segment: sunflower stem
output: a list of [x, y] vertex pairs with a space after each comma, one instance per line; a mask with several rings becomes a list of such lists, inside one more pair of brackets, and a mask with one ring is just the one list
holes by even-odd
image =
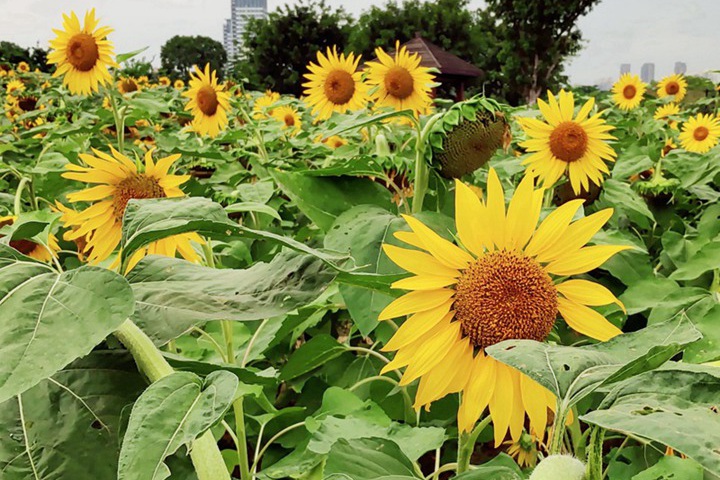
[[[147, 335], [128, 318], [113, 335], [123, 344], [132, 355], [140, 371], [152, 382], [156, 381], [164, 377], [171, 375], [174, 371]], [[207, 431], [192, 442], [191, 451], [191, 458], [199, 480], [230, 480], [230, 477], [216, 442], [211, 432]]]
[[14, 215], [19, 216], [22, 211], [22, 194], [25, 186], [31, 183], [31, 179], [25, 176], [21, 176], [18, 185], [15, 195], [14, 200]]
[[491, 421], [491, 416], [488, 415], [477, 424], [470, 433], [461, 433], [458, 439], [458, 450], [457, 473], [459, 474], [464, 472], [469, 469], [471, 457], [478, 437]]
[[597, 427], [592, 427], [588, 449], [586, 472], [586, 476], [587, 480], [602, 480], [603, 476], [603, 453], [604, 429]]
[[418, 120], [413, 118], [417, 133], [415, 148], [415, 173], [413, 187], [414, 190], [413, 195], [412, 214], [416, 214], [422, 211], [424, 198], [428, 188], [430, 170], [428, 164], [425, 159], [425, 153], [427, 146], [427, 139], [432, 128], [438, 120], [442, 118], [443, 114], [439, 113], [431, 117], [423, 128]]
[[561, 454], [563, 449], [563, 443], [567, 413], [567, 409], [564, 400], [558, 399], [555, 418], [553, 424], [550, 441], [548, 447], [548, 452], [550, 455]]

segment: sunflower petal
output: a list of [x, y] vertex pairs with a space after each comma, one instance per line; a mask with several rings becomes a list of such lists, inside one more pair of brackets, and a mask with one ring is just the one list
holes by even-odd
[[558, 309], [560, 313], [570, 327], [577, 332], [600, 341], [606, 341], [622, 333], [620, 329], [611, 323], [601, 314], [590, 308], [560, 297], [558, 297]]

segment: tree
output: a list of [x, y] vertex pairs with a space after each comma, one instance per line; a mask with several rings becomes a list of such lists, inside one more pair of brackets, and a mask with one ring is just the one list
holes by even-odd
[[14, 65], [22, 61], [28, 62], [29, 58], [29, 51], [12, 42], [6, 41], [0, 41], [0, 63], [6, 63]]
[[218, 75], [222, 77], [222, 72], [227, 60], [227, 55], [222, 44], [214, 39], [203, 36], [174, 36], [161, 47], [161, 70], [166, 74], [173, 77], [187, 78], [194, 64], [202, 68], [208, 63], [214, 69], [218, 71]]
[[258, 19], [250, 18], [243, 39], [243, 45], [240, 59], [234, 66], [234, 76], [248, 79], [250, 88], [261, 89], [267, 88], [286, 94], [302, 95], [303, 76], [310, 61], [316, 61], [316, 52], [337, 45], [341, 51], [347, 43], [352, 19], [343, 9], [331, 10], [323, 0], [310, 0], [291, 5], [286, 5], [269, 14], [268, 19]]
[[576, 24], [577, 20], [588, 13], [599, 0], [568, 0], [561, 2], [554, 0], [486, 0], [486, 8], [481, 13], [478, 25], [479, 31], [490, 35], [490, 41], [485, 43], [487, 63], [484, 67], [488, 75], [488, 92], [513, 104], [524, 102], [533, 103], [547, 89], [555, 90], [568, 79], [563, 74], [563, 62], [581, 49], [582, 35]]

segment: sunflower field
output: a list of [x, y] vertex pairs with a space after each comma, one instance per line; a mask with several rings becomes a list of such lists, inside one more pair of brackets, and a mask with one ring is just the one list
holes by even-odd
[[4, 111], [0, 129], [0, 480], [224, 480], [235, 479], [468, 480], [696, 480], [720, 478], [720, 127], [715, 96], [694, 95], [680, 74], [648, 86], [630, 73], [619, 78], [611, 92], [549, 91], [534, 106], [510, 107], [480, 95], [458, 103], [433, 98], [437, 74], [399, 44], [376, 49], [376, 59], [362, 59], [338, 46], [319, 53], [304, 73], [304, 98], [246, 90], [241, 82], [221, 81], [211, 67], [198, 64], [189, 79], [126, 77], [121, 67], [138, 52], [116, 55], [110, 29], [91, 12], [66, 14], [51, 43], [51, 75], [32, 70], [24, 63], [0, 66]]

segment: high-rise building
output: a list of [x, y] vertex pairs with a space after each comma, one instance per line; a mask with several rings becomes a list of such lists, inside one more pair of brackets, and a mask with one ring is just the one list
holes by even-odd
[[679, 62], [675, 62], [674, 71], [675, 74], [685, 74], [687, 70], [687, 66], [686, 63], [677, 61]]
[[622, 63], [620, 66], [620, 74], [622, 75], [626, 73], [630, 73], [631, 69], [631, 64], [627, 63]]
[[223, 44], [228, 56], [230, 63], [240, 55], [243, 35], [250, 17], [257, 18], [267, 18], [267, 0], [231, 0], [231, 17], [227, 19], [223, 27]]
[[654, 81], [655, 67], [654, 63], [644, 63], [641, 68], [641, 80], [646, 83], [650, 83], [650, 82]]

